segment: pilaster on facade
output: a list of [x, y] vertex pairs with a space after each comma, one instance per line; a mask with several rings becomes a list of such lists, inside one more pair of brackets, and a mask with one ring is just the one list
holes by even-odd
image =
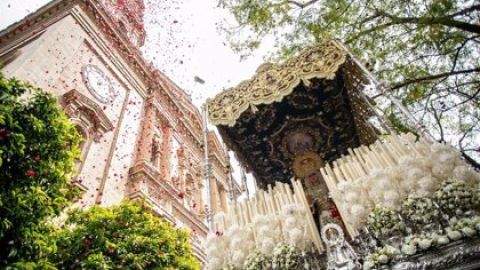
[[190, 208], [185, 205], [185, 199], [188, 199], [182, 191], [174, 187], [171, 182], [161, 177], [160, 171], [147, 162], [139, 162], [130, 169], [129, 175], [128, 196], [130, 198], [136, 198], [141, 194], [158, 206], [159, 214], [165, 213], [166, 219], [170, 216], [175, 217], [171, 219], [174, 220], [179, 221], [191, 229], [196, 233], [202, 237], [206, 236], [208, 230], [204, 223], [200, 211], [195, 212]]
[[[84, 133], [83, 161], [78, 168], [83, 180], [77, 184], [89, 194], [84, 196], [85, 205], [97, 204], [108, 205], [118, 203], [125, 197], [132, 199], [145, 199], [152, 207], [154, 212], [173, 223], [189, 228], [195, 233], [192, 238], [193, 250], [203, 262], [206, 258], [199, 241], [209, 232], [206, 224], [207, 212], [212, 210], [205, 207], [208, 197], [202, 194], [208, 183], [212, 190], [214, 214], [227, 206], [225, 192], [230, 191], [228, 163], [222, 144], [213, 132], [208, 133], [208, 144], [204, 146], [203, 133], [204, 124], [199, 111], [184, 92], [171, 80], [144, 60], [138, 46], [143, 42], [142, 20], [132, 21], [131, 27], [124, 25], [128, 31], [123, 31], [120, 23], [125, 23], [125, 17], [120, 12], [130, 15], [140, 14], [143, 8], [139, 0], [133, 0], [136, 4], [113, 11], [105, 7], [103, 0], [54, 0], [21, 21], [0, 32], [0, 58], [9, 60], [7, 69], [23, 71], [26, 60], [44, 61], [45, 65], [36, 65], [33, 71], [27, 69], [19, 79], [43, 82], [44, 89], [57, 96], [66, 113]], [[87, 60], [80, 51], [91, 56], [94, 62], [115, 84], [123, 98], [113, 105], [107, 105], [98, 94], [82, 85], [81, 69]], [[202, 180], [202, 167], [205, 162], [204, 150], [207, 145], [208, 152], [210, 183]], [[56, 55], [44, 56], [51, 47], [59, 48], [51, 51], [63, 53], [66, 58], [60, 65], [55, 64]], [[72, 40], [59, 42], [60, 35], [71, 36]], [[69, 86], [51, 87], [49, 86], [67, 82]], [[171, 163], [173, 154], [178, 157], [178, 163]], [[48, 76], [41, 76], [43, 68], [50, 72]], [[22, 48], [28, 44], [33, 45], [28, 51]], [[138, 118], [134, 115], [141, 115], [141, 123]], [[179, 146], [173, 150], [173, 144]], [[73, 35], [68, 31], [76, 31]]]

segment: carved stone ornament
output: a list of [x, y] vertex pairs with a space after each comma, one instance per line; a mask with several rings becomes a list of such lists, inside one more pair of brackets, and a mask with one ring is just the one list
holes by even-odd
[[215, 125], [222, 125], [233, 126], [241, 114], [250, 107], [255, 108], [255, 105], [265, 104], [269, 104], [280, 101], [286, 96], [292, 93], [295, 87], [302, 81], [307, 84], [309, 79], [314, 78], [333, 79], [337, 70], [345, 62], [346, 58], [345, 52], [337, 45], [335, 41], [330, 41], [304, 51], [299, 55], [288, 60], [281, 64], [265, 64], [259, 67], [255, 76], [250, 80], [244, 81], [237, 86], [224, 91], [208, 101], [208, 114], [210, 122]]
[[82, 73], [81, 71], [83, 81], [85, 85], [90, 92], [96, 99], [102, 103], [107, 103], [113, 101], [114, 97], [114, 88], [111, 80], [101, 69], [96, 66], [92, 64], [89, 64], [82, 67]]
[[87, 130], [93, 137], [96, 142], [106, 133], [114, 129], [113, 124], [105, 114], [100, 106], [95, 102], [87, 97], [83, 95], [77, 90], [71, 90], [66, 93], [63, 96], [62, 102], [64, 106], [64, 110], [67, 115], [71, 118], [80, 120], [88, 130]]

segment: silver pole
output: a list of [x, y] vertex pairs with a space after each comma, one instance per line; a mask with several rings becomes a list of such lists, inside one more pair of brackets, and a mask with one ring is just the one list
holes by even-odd
[[208, 228], [210, 232], [213, 230], [212, 207], [211, 197], [210, 182], [210, 171], [211, 169], [209, 160], [208, 143], [208, 131], [207, 113], [208, 107], [206, 101], [202, 107], [203, 121], [204, 127], [203, 131], [204, 149], [204, 179], [206, 191], [206, 197], [207, 202], [206, 209], [206, 216]]
[[355, 57], [341, 41], [337, 40], [335, 41], [347, 54], [352, 60], [362, 71], [368, 78], [381, 92], [381, 94], [386, 96], [393, 104], [397, 106], [402, 113], [408, 118], [410, 118], [413, 123], [415, 128], [423, 134], [428, 140], [434, 141], [432, 135], [427, 131], [423, 125], [419, 124], [419, 122], [416, 118], [397, 98], [392, 95], [390, 90], [385, 85], [378, 81], [370, 71]]
[[229, 180], [229, 191], [228, 193], [230, 201], [233, 202], [234, 200], [234, 188], [233, 181], [232, 168], [230, 160], [230, 156], [229, 155], [228, 150], [225, 149], [226, 151], [228, 166], [228, 170], [229, 176], [228, 174]]
[[251, 197], [250, 196], [250, 195], [247, 183], [247, 179], [245, 169], [241, 166], [240, 165], [241, 174], [241, 178], [242, 184], [245, 188], [246, 194], [247, 194], [247, 198]]

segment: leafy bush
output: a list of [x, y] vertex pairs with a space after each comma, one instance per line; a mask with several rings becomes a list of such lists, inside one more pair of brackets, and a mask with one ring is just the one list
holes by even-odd
[[87, 210], [77, 209], [70, 213], [63, 227], [56, 234], [58, 251], [52, 256], [52, 261], [54, 261], [59, 269], [182, 269], [186, 270], [200, 269], [200, 264], [192, 255], [191, 247], [188, 241], [189, 236], [187, 232], [181, 229], [174, 228], [171, 224], [151, 214], [149, 207], [140, 202], [133, 203], [126, 201], [119, 205], [110, 207], [93, 206]]
[[75, 128], [58, 106], [54, 97], [15, 79], [6, 79], [0, 72], [0, 255], [0, 268], [26, 268], [31, 269], [35, 267], [48, 268], [49, 264], [45, 259], [45, 255], [54, 251], [54, 244], [48, 236], [51, 229], [45, 226], [47, 218], [59, 214], [71, 200], [75, 190], [69, 186], [70, 180], [70, 175], [74, 169], [74, 161], [79, 153], [78, 145], [80, 138]]

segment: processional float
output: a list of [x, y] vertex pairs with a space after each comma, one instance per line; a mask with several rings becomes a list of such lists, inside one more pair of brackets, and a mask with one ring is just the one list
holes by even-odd
[[[332, 40], [304, 51], [280, 64], [265, 64], [259, 67], [254, 77], [222, 92], [207, 102], [208, 120], [215, 125], [226, 144], [247, 171], [252, 173], [261, 189], [252, 197], [240, 203], [232, 204], [226, 212], [216, 215], [213, 220], [213, 228], [205, 243], [209, 269], [475, 269], [480, 266], [480, 223], [479, 211], [480, 176], [453, 147], [433, 141], [413, 117], [369, 72], [340, 42]], [[397, 134], [375, 105], [375, 98], [387, 98], [403, 113], [417, 134]]]

